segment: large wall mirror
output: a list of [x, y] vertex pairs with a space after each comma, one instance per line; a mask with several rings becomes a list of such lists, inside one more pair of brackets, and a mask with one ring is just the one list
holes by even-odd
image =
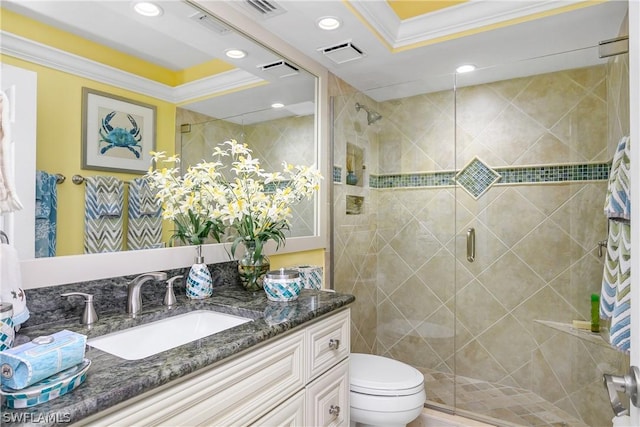
[[[85, 87], [156, 106], [156, 149], [179, 154], [183, 167], [208, 158], [216, 145], [232, 138], [249, 145], [267, 171], [280, 169], [282, 161], [316, 166], [327, 177], [326, 149], [319, 127], [319, 77], [324, 73], [323, 69], [285, 46], [266, 46], [250, 37], [239, 30], [224, 8], [218, 14], [216, 2], [202, 5], [182, 0], [168, 0], [159, 3], [163, 9], [159, 18], [135, 15], [132, 2], [18, 1], [3, 1], [2, 64], [29, 69], [37, 74], [38, 132], [36, 149], [37, 169], [66, 176], [66, 181], [58, 186], [58, 249], [56, 258], [35, 258], [27, 252], [21, 256], [25, 288], [104, 278], [153, 270], [186, 266], [193, 262], [193, 248], [179, 247], [130, 251], [123, 253], [84, 254], [84, 185], [72, 184], [71, 176], [111, 175], [126, 181], [143, 175], [81, 168], [81, 89]], [[296, 206], [284, 253], [325, 247], [326, 229], [322, 219], [327, 187], [325, 182], [316, 200]], [[207, 263], [227, 261], [229, 256], [223, 245], [211, 244], [203, 248]], [[32, 242], [22, 239], [17, 228], [11, 235], [16, 245], [30, 246]], [[243, 51], [246, 56], [241, 59], [224, 56], [231, 49]], [[167, 240], [171, 230], [163, 230], [163, 240]], [[48, 40], [41, 39], [45, 28]], [[34, 214], [17, 212], [16, 216]]]

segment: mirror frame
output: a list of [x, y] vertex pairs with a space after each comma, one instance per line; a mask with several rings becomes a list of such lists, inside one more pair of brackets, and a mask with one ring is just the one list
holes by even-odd
[[[325, 249], [325, 266], [329, 256], [328, 243], [329, 221], [329, 187], [332, 183], [332, 167], [330, 163], [328, 97], [328, 70], [312, 59], [289, 45], [224, 2], [212, 0], [186, 0], [190, 3], [207, 10], [223, 21], [235, 30], [266, 48], [297, 64], [316, 77], [316, 146], [317, 166], [324, 178], [316, 200], [317, 214], [315, 220], [317, 233], [313, 236], [288, 238], [285, 245], [278, 250], [277, 255], [319, 249]], [[139, 274], [148, 271], [173, 269], [187, 267], [193, 264], [195, 254], [192, 246], [96, 254], [87, 254], [48, 258], [40, 258], [21, 261], [22, 284], [24, 289], [98, 280], [114, 277]], [[211, 264], [230, 261], [229, 244], [211, 244], [203, 246], [203, 255], [207, 263]], [[267, 254], [276, 254], [274, 242], [270, 241], [266, 248]]]

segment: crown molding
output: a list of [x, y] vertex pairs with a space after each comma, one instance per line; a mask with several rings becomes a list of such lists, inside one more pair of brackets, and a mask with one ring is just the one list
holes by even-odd
[[402, 22], [386, 1], [382, 2], [372, 2], [359, 0], [349, 2], [349, 5], [358, 12], [367, 24], [384, 39], [388, 46], [395, 47], [398, 32], [402, 24]]
[[257, 84], [265, 81], [242, 69], [235, 69], [221, 73], [181, 85], [173, 88], [173, 102], [178, 104], [202, 98], [204, 96], [210, 95]]
[[118, 87], [176, 104], [185, 102], [208, 95], [224, 91], [236, 89], [244, 86], [258, 83], [263, 80], [241, 69], [237, 69], [218, 74], [174, 87], [169, 86], [71, 53], [4, 31], [0, 31], [1, 42], [0, 47], [0, 53], [64, 72]]
[[471, 1], [423, 15], [401, 21], [386, 2], [359, 1], [350, 2], [353, 7], [389, 45], [393, 50], [407, 48], [415, 44], [419, 45], [435, 40], [453, 36], [460, 33], [479, 30], [503, 22], [520, 19], [562, 8], [572, 7], [585, 2], [581, 0], [548, 0], [515, 2], [485, 1], [481, 0]]

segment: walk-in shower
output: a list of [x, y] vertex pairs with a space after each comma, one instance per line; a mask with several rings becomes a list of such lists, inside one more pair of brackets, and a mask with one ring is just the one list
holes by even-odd
[[[565, 426], [578, 427], [608, 425], [613, 415], [601, 375], [628, 371], [629, 360], [597, 335], [572, 329], [572, 321], [590, 319], [590, 294], [600, 292], [604, 257], [598, 257], [598, 244], [607, 234], [607, 223], [602, 211], [611, 159], [620, 138], [629, 131], [628, 94], [616, 88], [627, 87], [628, 61], [621, 55], [617, 60], [495, 81], [491, 73], [500, 76], [511, 64], [478, 70], [480, 84], [467, 75], [451, 76], [450, 88], [406, 97], [379, 101], [362, 91], [334, 97], [333, 273], [335, 290], [357, 296], [352, 311], [352, 352], [379, 354], [410, 364], [424, 373], [428, 405], [499, 425]], [[376, 127], [360, 127], [353, 124], [353, 104], [383, 112], [386, 118]], [[366, 170], [358, 185], [347, 185], [349, 148], [361, 150]], [[474, 228], [476, 252], [472, 263], [467, 257], [467, 232]], [[356, 212], [349, 209], [348, 199], [359, 196], [364, 208]], [[535, 69], [549, 57], [526, 61], [527, 69]], [[566, 52], [559, 62], [566, 63], [583, 52]], [[597, 58], [597, 47], [591, 48], [590, 57]]]
[[366, 106], [356, 102], [355, 107], [357, 112], [358, 111], [363, 110], [367, 113], [367, 117], [368, 125], [371, 125], [376, 122], [383, 118], [379, 113], [375, 111], [370, 109]]

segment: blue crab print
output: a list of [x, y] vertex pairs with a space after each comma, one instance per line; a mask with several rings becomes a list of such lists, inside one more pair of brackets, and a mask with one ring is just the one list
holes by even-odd
[[129, 114], [126, 115], [133, 127], [129, 130], [119, 127], [113, 127], [110, 122], [116, 114], [116, 112], [112, 111], [105, 116], [101, 121], [102, 125], [99, 131], [101, 137], [101, 141], [106, 142], [108, 145], [100, 149], [100, 153], [104, 154], [109, 150], [113, 148], [125, 148], [132, 152], [136, 158], [140, 158], [141, 147], [139, 143], [142, 137], [140, 133], [141, 132], [134, 118]]

